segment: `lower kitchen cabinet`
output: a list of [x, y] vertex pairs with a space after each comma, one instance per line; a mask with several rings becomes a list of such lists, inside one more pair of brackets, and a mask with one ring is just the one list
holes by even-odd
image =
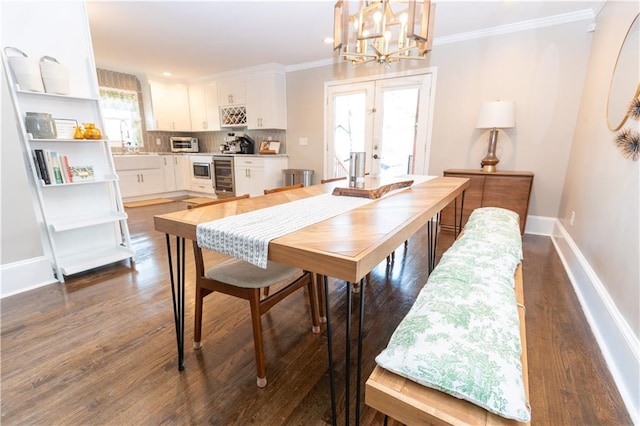
[[162, 155], [163, 163], [164, 185], [164, 191], [168, 192], [189, 190], [190, 186], [191, 174], [189, 157], [185, 155]]
[[237, 156], [234, 157], [234, 168], [235, 190], [235, 195], [249, 194], [253, 196], [263, 195], [265, 189], [279, 187], [283, 185], [283, 177], [282, 170], [288, 167], [288, 157], [275, 157], [261, 158], [253, 156], [252, 157]]
[[[499, 207], [515, 211], [520, 217], [520, 225], [521, 233], [524, 234], [534, 173], [530, 172], [500, 171], [490, 173], [479, 170], [450, 169], [444, 171], [444, 177], [461, 177], [470, 179], [470, 184], [465, 193], [463, 215], [463, 226], [474, 209], [481, 207]], [[456, 207], [453, 202], [443, 209], [441, 217], [441, 226], [446, 229], [454, 229], [454, 211], [459, 219], [461, 201], [458, 198]]]
[[126, 198], [161, 193], [165, 192], [165, 177], [162, 157], [157, 155], [120, 155], [114, 157], [115, 168], [119, 178], [122, 198]]

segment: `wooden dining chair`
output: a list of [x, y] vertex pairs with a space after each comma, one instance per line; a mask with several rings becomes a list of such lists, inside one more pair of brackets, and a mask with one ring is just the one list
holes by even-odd
[[301, 183], [297, 183], [299, 184], [296, 184], [280, 187], [268, 189], [264, 189], [264, 195], [286, 191], [301, 188], [305, 186]]
[[[249, 301], [257, 374], [257, 386], [263, 389], [267, 384], [261, 317], [278, 303], [297, 290], [306, 286], [308, 295], [312, 324], [312, 333], [320, 333], [317, 305], [317, 296], [314, 286], [314, 278], [310, 272], [293, 267], [269, 261], [266, 270], [239, 259], [229, 259], [206, 270], [202, 250], [194, 240], [193, 249], [195, 259], [196, 275], [194, 333], [194, 349], [200, 349], [202, 336], [203, 302], [205, 297], [215, 292], [222, 293]], [[262, 288], [278, 285], [279, 289], [272, 295], [262, 298], [260, 294]], [[231, 202], [234, 198], [229, 198], [216, 201], [223, 202]], [[245, 198], [249, 195], [235, 198]]]
[[202, 203], [196, 204], [191, 204], [187, 206], [187, 209], [192, 209], [199, 208], [207, 206], [214, 205], [227, 202], [232, 201], [248, 198], [250, 197], [250, 194], [242, 194], [244, 195], [237, 196], [218, 199], [213, 199], [210, 201]]

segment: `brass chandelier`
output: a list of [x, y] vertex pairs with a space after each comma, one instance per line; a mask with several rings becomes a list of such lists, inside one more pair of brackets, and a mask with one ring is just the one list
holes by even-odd
[[339, 49], [339, 54], [343, 59], [351, 61], [355, 65], [375, 61], [381, 64], [388, 64], [404, 59], [425, 59], [425, 54], [431, 50], [433, 38], [433, 24], [435, 16], [435, 7], [430, 0], [360, 0], [360, 6], [358, 11], [350, 16], [348, 8], [349, 1], [339, 0], [334, 7], [334, 51]]

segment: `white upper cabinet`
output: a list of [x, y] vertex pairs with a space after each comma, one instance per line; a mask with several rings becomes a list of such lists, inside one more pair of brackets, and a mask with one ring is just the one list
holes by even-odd
[[190, 85], [188, 89], [191, 120], [191, 130], [196, 131], [216, 131], [220, 130], [220, 118], [218, 106], [218, 90], [216, 82], [209, 82], [205, 84]]
[[286, 129], [287, 125], [286, 120], [286, 82], [284, 74], [278, 73], [271, 73], [257, 77], [251, 78], [246, 80], [246, 103], [247, 125], [248, 129]]
[[218, 102], [220, 106], [237, 105], [244, 105], [246, 101], [246, 93], [245, 80], [229, 80], [218, 82]]
[[191, 123], [188, 86], [184, 84], [174, 83], [164, 83], [149, 81], [151, 100], [153, 115], [153, 128], [147, 130], [184, 131], [191, 131]]

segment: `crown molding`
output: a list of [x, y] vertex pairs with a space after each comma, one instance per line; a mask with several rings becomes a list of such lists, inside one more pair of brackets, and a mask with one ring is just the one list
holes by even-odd
[[596, 17], [592, 9], [583, 9], [583, 10], [541, 18], [535, 19], [473, 31], [434, 38], [433, 46], [488, 37], [547, 27], [585, 20], [590, 20], [594, 21]]
[[240, 78], [240, 79], [262, 74], [267, 73], [286, 73], [287, 69], [284, 65], [275, 63], [269, 63], [260, 65], [218, 73], [190, 80], [190, 82], [194, 82], [207, 81], [212, 79], [221, 80], [233, 78], [235, 79]]
[[[595, 21], [597, 15], [606, 1], [602, 1], [593, 9], [587, 9], [535, 19], [473, 31], [455, 34], [447, 36], [435, 37], [433, 43], [434, 46], [500, 35], [541, 28], [569, 23], [586, 20]], [[291, 72], [332, 65], [339, 62], [336, 57], [333, 57], [322, 60], [285, 66], [285, 72]]]
[[315, 68], [332, 65], [338, 62], [336, 57], [334, 57], [316, 61], [297, 64], [286, 66], [285, 69], [286, 72], [293, 72], [308, 69]]

